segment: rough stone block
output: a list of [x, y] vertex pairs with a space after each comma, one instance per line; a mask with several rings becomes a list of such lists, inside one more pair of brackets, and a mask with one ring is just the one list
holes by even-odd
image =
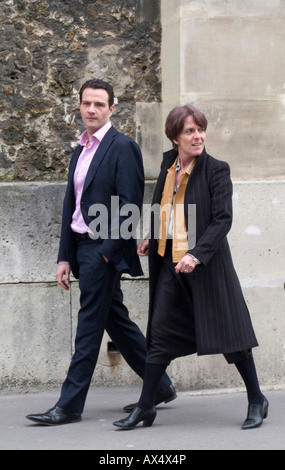
[[55, 277], [57, 256], [61, 226], [61, 216], [65, 187], [65, 183], [0, 183], [0, 192], [1, 202], [0, 209], [1, 231], [0, 239], [1, 253], [1, 264], [0, 283], [7, 282], [41, 282], [54, 281]]
[[71, 334], [70, 301], [69, 296], [64, 296], [56, 284], [33, 283], [35, 284], [0, 284], [1, 310], [0, 351], [1, 364], [0, 369], [2, 390], [27, 390], [47, 388], [58, 386], [65, 376], [66, 370], [69, 365], [71, 352], [70, 345]]

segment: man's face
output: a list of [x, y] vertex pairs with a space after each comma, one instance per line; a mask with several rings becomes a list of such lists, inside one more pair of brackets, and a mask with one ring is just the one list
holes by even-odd
[[109, 96], [106, 90], [100, 89], [86, 88], [83, 92], [82, 96], [82, 100], [80, 104], [80, 109], [82, 120], [86, 127], [89, 138], [99, 129], [105, 125], [110, 119], [113, 113], [114, 105], [109, 108]]

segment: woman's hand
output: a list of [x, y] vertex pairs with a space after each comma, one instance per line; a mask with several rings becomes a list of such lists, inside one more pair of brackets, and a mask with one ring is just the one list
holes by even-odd
[[148, 239], [144, 239], [137, 247], [137, 254], [140, 256], [146, 256], [148, 255], [148, 251], [149, 241]]
[[175, 267], [175, 272], [178, 273], [183, 273], [187, 274], [192, 272], [195, 268], [196, 267], [196, 263], [192, 257], [193, 256], [186, 254], [188, 255], [183, 256]]

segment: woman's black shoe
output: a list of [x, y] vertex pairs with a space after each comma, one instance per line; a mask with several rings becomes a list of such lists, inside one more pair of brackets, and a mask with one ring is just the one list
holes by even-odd
[[140, 408], [136, 406], [127, 418], [117, 421], [113, 423], [114, 425], [123, 429], [129, 430], [134, 428], [137, 424], [143, 421], [143, 426], [146, 427], [152, 426], [153, 423], [155, 419], [157, 413], [155, 407], [152, 408], [146, 411], [141, 410]]
[[245, 421], [242, 426], [242, 430], [250, 429], [258, 427], [263, 423], [263, 419], [267, 418], [269, 405], [268, 401], [264, 396], [264, 401], [262, 405], [249, 404], [247, 417]]
[[[154, 404], [156, 406], [164, 402], [164, 403], [168, 403], [172, 401], [177, 398], [177, 395], [175, 389], [172, 384], [169, 387], [160, 392], [156, 394]], [[128, 405], [127, 405], [122, 409], [127, 412], [131, 412], [137, 405], [137, 403], [133, 403]]]

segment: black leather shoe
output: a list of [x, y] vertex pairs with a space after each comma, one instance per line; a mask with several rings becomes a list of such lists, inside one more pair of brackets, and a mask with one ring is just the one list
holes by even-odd
[[45, 425], [60, 425], [78, 422], [81, 420], [81, 414], [77, 413], [72, 413], [56, 406], [42, 414], [31, 414], [26, 416], [26, 418], [38, 424]]
[[264, 396], [264, 400], [263, 405], [261, 405], [249, 404], [247, 417], [245, 421], [242, 426], [242, 430], [250, 429], [258, 427], [263, 423], [263, 419], [267, 418], [269, 405], [268, 401]]
[[[171, 385], [166, 389], [156, 394], [154, 405], [156, 406], [164, 402], [164, 403], [168, 403], [177, 398], [177, 395], [174, 387]], [[137, 405], [137, 403], [133, 403], [133, 404], [126, 405], [123, 409], [127, 412], [131, 412]]]
[[142, 421], [143, 421], [143, 426], [146, 427], [151, 427], [155, 419], [157, 413], [155, 407], [151, 408], [150, 410], [144, 411], [139, 408], [140, 407], [135, 407], [127, 418], [117, 421], [113, 423], [115, 426], [122, 428], [121, 429], [129, 430], [133, 429], [136, 425]]

